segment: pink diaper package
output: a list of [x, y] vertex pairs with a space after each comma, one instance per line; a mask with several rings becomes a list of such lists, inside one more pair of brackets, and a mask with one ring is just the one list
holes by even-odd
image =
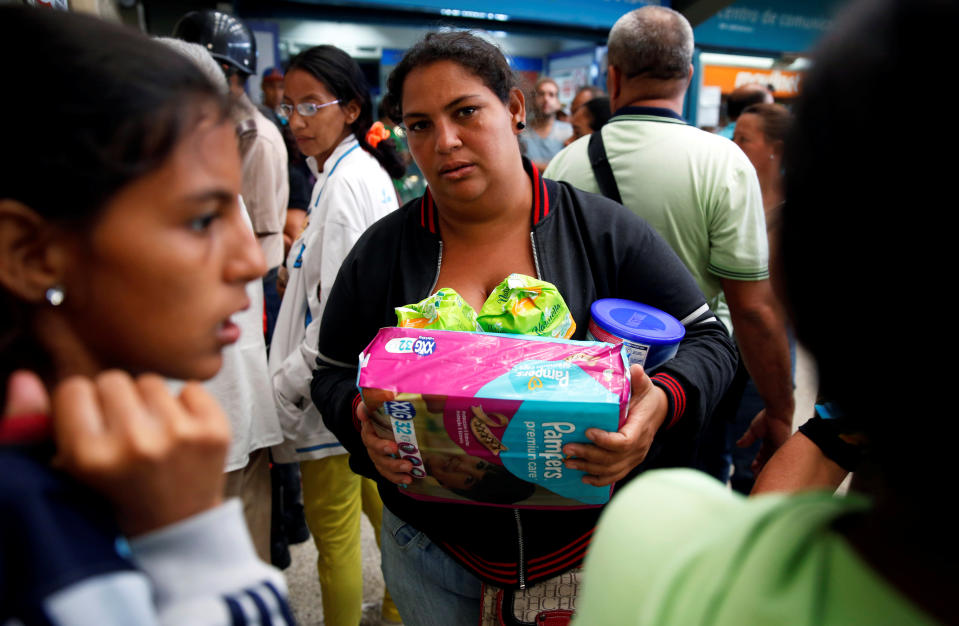
[[606, 504], [612, 488], [591, 486], [582, 482], [583, 472], [565, 467], [563, 449], [567, 443], [589, 443], [584, 431], [592, 427], [616, 432], [624, 421], [630, 390], [627, 360], [621, 345], [513, 335], [404, 328], [383, 328], [361, 355], [357, 383], [379, 436], [396, 440], [401, 456], [413, 463], [413, 482], [402, 491], [417, 499], [525, 508], [579, 508]]

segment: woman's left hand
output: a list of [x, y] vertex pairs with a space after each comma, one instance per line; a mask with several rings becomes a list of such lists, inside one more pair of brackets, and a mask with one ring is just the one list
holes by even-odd
[[604, 431], [597, 428], [589, 428], [585, 434], [593, 444], [568, 444], [562, 449], [567, 458], [566, 467], [583, 471], [588, 474], [582, 478], [584, 483], [596, 486], [607, 486], [623, 478], [645, 459], [654, 437], [666, 417], [668, 402], [665, 392], [653, 383], [640, 365], [634, 365], [630, 367], [631, 385], [631, 396], [625, 422], [617, 432]]

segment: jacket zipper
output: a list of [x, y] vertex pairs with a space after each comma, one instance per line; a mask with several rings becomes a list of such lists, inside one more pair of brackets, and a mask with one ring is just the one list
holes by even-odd
[[518, 575], [519, 589], [526, 590], [526, 573], [525, 550], [525, 545], [523, 531], [519, 509], [513, 509], [517, 530], [519, 555], [518, 562]]
[[543, 280], [542, 273], [540, 269], [538, 256], [535, 241], [534, 232], [530, 230], [530, 238], [532, 249], [534, 261], [534, 266], [536, 273], [536, 278], [539, 280]]
[[424, 298], [429, 296], [433, 293], [437, 286], [440, 275], [441, 268], [442, 264], [443, 250], [443, 243], [441, 239], [439, 242], [439, 249], [436, 267], [436, 271], [433, 283], [425, 295], [423, 296]]

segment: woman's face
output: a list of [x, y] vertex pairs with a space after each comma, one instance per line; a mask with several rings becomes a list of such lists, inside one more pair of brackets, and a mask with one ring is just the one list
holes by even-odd
[[761, 119], [757, 114], [742, 114], [738, 119], [735, 126], [733, 140], [743, 151], [752, 163], [757, 172], [761, 172], [777, 159], [777, 154], [772, 144], [767, 141], [763, 132]]
[[333, 102], [336, 98], [323, 83], [306, 71], [295, 69], [286, 74], [284, 81], [283, 102], [294, 107], [289, 120], [290, 127], [302, 153], [316, 159], [318, 167], [322, 168], [326, 160], [344, 138], [351, 133], [350, 124], [357, 118], [359, 111], [355, 103], [338, 103], [318, 109], [314, 115], [305, 117], [298, 113], [295, 107], [302, 103], [311, 103], [321, 105]]
[[524, 99], [518, 90], [512, 90], [508, 104], [504, 104], [480, 79], [462, 66], [452, 61], [440, 61], [412, 70], [405, 79], [402, 100], [403, 122], [407, 129], [409, 149], [428, 182], [433, 195], [440, 204], [469, 202], [480, 199], [497, 181], [508, 180], [506, 173], [518, 167], [520, 160], [516, 124], [525, 119]]
[[584, 106], [580, 106], [572, 115], [571, 122], [573, 129], [573, 133], [566, 143], [568, 145], [577, 139], [584, 136], [590, 135], [593, 131], [591, 125], [593, 122], [593, 117], [588, 108]]
[[249, 304], [244, 285], [266, 272], [264, 258], [238, 201], [241, 171], [235, 131], [230, 123], [205, 121], [185, 136], [160, 168], [125, 186], [108, 201], [88, 235], [73, 240], [63, 282], [66, 298], [61, 306], [48, 309], [68, 330], [66, 345], [52, 346], [59, 362], [77, 362], [79, 370], [118, 368], [137, 373], [150, 370], [169, 377], [206, 379], [214, 375], [221, 366], [221, 349], [239, 339], [239, 328], [228, 319]]
[[471, 490], [484, 477], [491, 465], [486, 461], [477, 457], [468, 455], [435, 454], [424, 455], [429, 473], [442, 485], [448, 489]]

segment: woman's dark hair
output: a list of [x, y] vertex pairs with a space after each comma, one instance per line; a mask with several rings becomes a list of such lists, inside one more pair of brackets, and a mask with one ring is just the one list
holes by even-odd
[[788, 109], [782, 105], [770, 103], [752, 104], [744, 109], [740, 115], [753, 114], [760, 118], [762, 131], [765, 139], [768, 143], [785, 142], [792, 123], [792, 115]]
[[391, 73], [387, 82], [387, 93], [384, 99], [390, 118], [397, 124], [402, 123], [402, 102], [404, 83], [409, 73], [414, 69], [446, 60], [455, 62], [479, 78], [504, 104], [508, 103], [510, 92], [517, 84], [517, 80], [501, 50], [494, 45], [470, 33], [462, 32], [427, 33], [428, 34], [408, 51]]
[[449, 488], [456, 494], [475, 501], [496, 504], [512, 504], [528, 498], [535, 492], [535, 485], [519, 478], [511, 473], [505, 467], [486, 461], [486, 468], [482, 478], [469, 489]]
[[[210, 114], [227, 118], [229, 103], [188, 59], [128, 28], [85, 15], [22, 7], [0, 7], [0, 73], [24, 98], [6, 97], [0, 100], [0, 118], [7, 121], [3, 142], [0, 199], [19, 201], [49, 221], [80, 231], [94, 224], [103, 205], [122, 188], [165, 163], [182, 137]], [[0, 386], [15, 368], [29, 368], [50, 379], [50, 358], [42, 351], [30, 327], [34, 307], [0, 287]], [[24, 41], [37, 48], [24, 55]]]
[[607, 123], [611, 116], [610, 105], [610, 101], [608, 97], [602, 96], [587, 101], [583, 106], [591, 116], [590, 128], [594, 132], [598, 131]]
[[310, 48], [298, 54], [291, 60], [287, 73], [297, 70], [305, 71], [323, 84], [340, 102], [341, 108], [353, 100], [359, 105], [360, 113], [350, 127], [360, 145], [376, 159], [392, 178], [401, 178], [405, 173], [405, 166], [391, 139], [380, 141], [376, 148], [367, 143], [366, 136], [374, 121], [371, 98], [368, 85], [361, 69], [354, 59], [341, 49], [331, 45], [322, 45]]

